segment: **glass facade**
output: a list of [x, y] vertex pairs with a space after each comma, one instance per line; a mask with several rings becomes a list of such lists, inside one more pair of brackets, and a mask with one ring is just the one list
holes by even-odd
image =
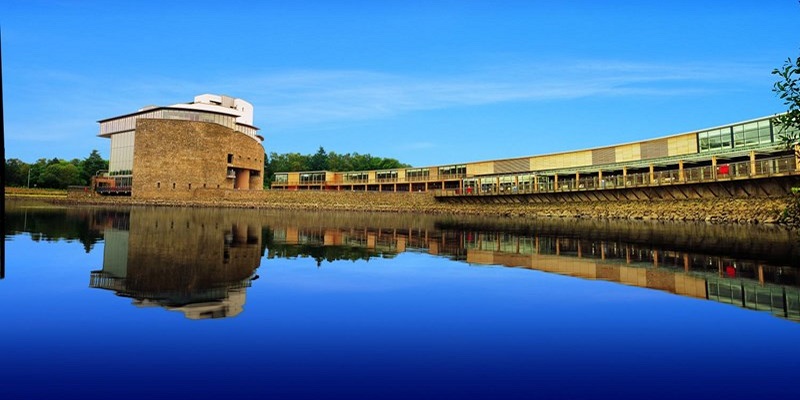
[[769, 119], [762, 120], [733, 125], [728, 127], [704, 131], [697, 134], [699, 152], [706, 152], [720, 149], [739, 148], [768, 144], [772, 143], [776, 140], [773, 132], [773, 128]]
[[109, 166], [109, 170], [112, 174], [119, 171], [129, 171], [133, 169], [134, 137], [134, 131], [129, 131], [127, 132], [119, 133], [111, 136], [111, 152]]
[[425, 169], [420, 168], [416, 169], [406, 169], [406, 176], [407, 180], [411, 181], [428, 180], [430, 171], [426, 167]]
[[740, 125], [733, 126], [734, 142], [734, 147], [742, 147], [768, 143], [772, 142], [771, 126], [768, 120], [764, 120]]
[[274, 182], [277, 183], [281, 183], [283, 184], [288, 183], [288, 174], [284, 174], [275, 174], [275, 177]]
[[300, 173], [299, 178], [300, 184], [323, 184], [326, 180], [326, 176], [325, 172], [316, 172], [312, 173]]
[[439, 176], [444, 179], [454, 178], [458, 178], [466, 176], [466, 164], [460, 165], [454, 165], [439, 167]]
[[726, 128], [710, 130], [698, 133], [698, 137], [700, 146], [699, 147], [701, 151], [716, 150], [718, 149], [731, 148], [732, 144], [732, 131], [730, 127]]
[[376, 178], [378, 182], [392, 182], [397, 181], [398, 176], [398, 172], [396, 171], [377, 171], [376, 174]]
[[369, 175], [367, 172], [352, 172], [343, 174], [344, 182], [351, 183], [364, 183], [368, 181]]

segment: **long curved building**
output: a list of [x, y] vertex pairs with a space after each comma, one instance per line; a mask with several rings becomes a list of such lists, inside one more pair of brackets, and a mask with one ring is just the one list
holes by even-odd
[[487, 195], [521, 193], [538, 193], [660, 185], [678, 183], [700, 182], [722, 178], [733, 178], [797, 173], [800, 169], [800, 160], [795, 153], [780, 142], [782, 127], [775, 124], [770, 116], [721, 126], [630, 143], [544, 155], [426, 167], [383, 170], [339, 172], [323, 171], [277, 172], [271, 187], [275, 189], [300, 190], [329, 190], [403, 192], [419, 192], [436, 191], [443, 195]]
[[137, 198], [189, 198], [201, 196], [211, 197], [220, 195], [219, 190], [262, 190], [264, 157], [263, 140], [253, 122], [253, 106], [244, 100], [220, 95], [204, 94], [195, 97], [193, 102], [168, 106], [149, 106], [132, 113], [101, 120], [99, 137], [110, 138], [111, 150], [108, 171], [94, 179], [95, 190], [100, 193], [130, 195]]

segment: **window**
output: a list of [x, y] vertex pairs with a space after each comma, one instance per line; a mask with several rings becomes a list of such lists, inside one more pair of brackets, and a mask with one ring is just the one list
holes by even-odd
[[418, 180], [427, 180], [429, 176], [429, 170], [420, 168], [418, 169], [410, 169], [406, 170], [406, 176], [407, 180], [411, 181]]
[[313, 173], [300, 173], [300, 184], [320, 184], [325, 182], [325, 172], [317, 172]]
[[379, 182], [396, 181], [398, 176], [398, 172], [396, 171], [377, 171], [376, 174], [376, 178]]
[[439, 176], [445, 178], [445, 179], [453, 177], [461, 177], [466, 175], [466, 165], [450, 165], [452, 166], [439, 167]]
[[288, 181], [288, 174], [275, 174], [275, 177], [274, 182], [277, 183], [287, 183]]
[[233, 163], [233, 154], [228, 153], [230, 154], [227, 155], [227, 163], [229, 164]]
[[369, 178], [369, 174], [366, 172], [352, 172], [343, 174], [344, 182], [356, 183], [360, 183], [367, 182]]
[[700, 152], [704, 152], [714, 150], [732, 147], [732, 140], [733, 132], [730, 126], [722, 129], [715, 129], [698, 133], [698, 143]]

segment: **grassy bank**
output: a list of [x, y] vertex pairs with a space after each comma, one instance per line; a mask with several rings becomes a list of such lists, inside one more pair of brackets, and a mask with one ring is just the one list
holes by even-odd
[[22, 188], [15, 187], [5, 187], [5, 198], [14, 198], [47, 199], [60, 199], [67, 200], [67, 191], [59, 189]]

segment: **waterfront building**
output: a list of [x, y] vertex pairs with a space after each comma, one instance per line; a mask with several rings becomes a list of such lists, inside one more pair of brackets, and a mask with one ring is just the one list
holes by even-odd
[[204, 94], [195, 97], [193, 102], [162, 106], [148, 106], [132, 113], [101, 120], [99, 137], [111, 139], [111, 148], [108, 171], [94, 179], [93, 186], [98, 193], [130, 195], [139, 198], [188, 198], [197, 196], [199, 192], [211, 193], [215, 190], [262, 190], [264, 157], [263, 138], [253, 124], [253, 105], [241, 99], [211, 94]]
[[421, 192], [434, 191], [442, 195], [497, 195], [607, 189], [709, 181], [721, 178], [736, 178], [796, 173], [800, 168], [800, 159], [780, 142], [781, 127], [772, 122], [771, 116], [716, 127], [635, 142], [581, 150], [534, 156], [433, 166], [384, 170], [336, 172], [324, 171], [280, 172], [275, 174], [272, 188], [294, 190], [329, 190], [403, 192]]

